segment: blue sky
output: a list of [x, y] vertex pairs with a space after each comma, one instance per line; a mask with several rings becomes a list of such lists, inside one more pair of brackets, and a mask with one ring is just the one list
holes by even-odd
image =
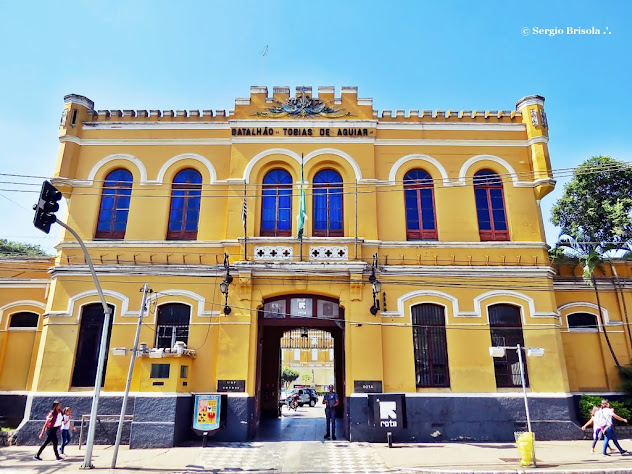
[[[58, 151], [57, 129], [65, 93], [77, 93], [91, 98], [99, 109], [232, 109], [235, 97], [248, 97], [250, 85], [310, 85], [359, 86], [359, 97], [373, 97], [375, 109], [512, 110], [517, 100], [532, 93], [545, 96], [550, 132], [550, 147], [553, 169], [573, 167], [595, 154], [607, 154], [625, 161], [632, 161], [631, 90], [632, 3], [624, 1], [532, 1], [527, 3], [502, 1], [382, 2], [361, 1], [269, 2], [118, 1], [16, 2], [0, 0], [0, 40], [2, 47], [0, 130], [0, 172], [24, 175], [51, 176]], [[16, 185], [0, 184], [0, 238], [38, 244], [51, 253], [57, 240], [56, 230], [48, 236], [33, 228], [31, 207], [38, 194], [14, 192]], [[560, 179], [556, 191], [543, 200], [544, 217], [562, 191], [564, 180]], [[567, 34], [567, 27], [608, 31], [602, 35]], [[534, 32], [534, 28], [558, 28], [565, 33], [551, 36]], [[547, 240], [553, 244], [559, 232], [548, 224]], [[267, 44], [269, 49], [264, 61], [261, 53]]]

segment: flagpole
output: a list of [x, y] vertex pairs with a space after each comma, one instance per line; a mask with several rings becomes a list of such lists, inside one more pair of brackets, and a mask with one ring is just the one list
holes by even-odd
[[[302, 152], [301, 154], [301, 197], [300, 195], [301, 204], [299, 207], [299, 212], [303, 212], [302, 206], [304, 203], [304, 188], [303, 190], [304, 184], [304, 156]], [[299, 239], [300, 241], [300, 262], [304, 261], [303, 260], [303, 238], [304, 228], [301, 228]], [[302, 225], [304, 227], [304, 219]]]
[[246, 262], [248, 260], [247, 251], [247, 200], [246, 185], [246, 181], [244, 181], [244, 192], [242, 210], [242, 217], [244, 232], [244, 258]]
[[303, 262], [303, 241], [304, 227], [306, 216], [305, 192], [304, 189], [304, 158], [302, 152], [301, 157], [301, 172], [300, 191], [299, 208], [299, 212], [297, 218], [297, 236], [299, 240], [300, 256], [300, 261]]
[[356, 178], [355, 185], [355, 249], [354, 254], [355, 252], [355, 260], [359, 259], [358, 258], [358, 181]]

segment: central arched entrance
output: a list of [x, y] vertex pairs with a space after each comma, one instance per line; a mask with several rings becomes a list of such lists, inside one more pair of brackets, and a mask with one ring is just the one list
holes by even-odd
[[[304, 332], [311, 330], [319, 330], [330, 334], [333, 341], [333, 377], [335, 389], [339, 396], [340, 402], [336, 415], [343, 419], [340, 436], [348, 436], [344, 419], [345, 411], [344, 310], [337, 299], [316, 295], [304, 294], [279, 296], [264, 300], [263, 307], [259, 310], [258, 321], [257, 383], [255, 396], [257, 437], [265, 440], [265, 430], [260, 429], [264, 424], [268, 429], [280, 418], [279, 401], [282, 385], [280, 376], [282, 363], [281, 342], [285, 333], [298, 329]], [[322, 390], [322, 385], [313, 388]], [[323, 420], [322, 431], [324, 431], [325, 425]]]

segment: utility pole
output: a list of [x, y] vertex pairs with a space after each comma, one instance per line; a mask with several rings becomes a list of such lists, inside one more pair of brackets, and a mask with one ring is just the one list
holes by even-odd
[[121, 439], [129, 392], [132, 378], [136, 355], [138, 348], [141, 328], [147, 304], [147, 295], [153, 291], [149, 289], [149, 285], [145, 283], [141, 291], [143, 292], [136, 331], [131, 356], [126, 386], [121, 409], [113, 455], [112, 459], [111, 468], [115, 469]]

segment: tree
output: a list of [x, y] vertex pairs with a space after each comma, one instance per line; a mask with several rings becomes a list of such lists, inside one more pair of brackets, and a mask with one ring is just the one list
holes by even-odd
[[296, 380], [300, 375], [298, 371], [292, 368], [288, 367], [283, 367], [281, 374], [281, 380], [284, 387], [288, 388], [292, 382]]
[[[625, 163], [606, 156], [595, 156], [585, 161], [574, 171], [572, 180], [565, 186], [563, 195], [553, 207], [551, 221], [561, 228], [562, 232], [557, 245], [550, 255], [559, 261], [564, 258], [564, 254], [567, 249], [571, 258], [576, 258], [583, 266], [583, 276], [585, 281], [594, 288], [598, 307], [600, 320], [605, 339], [617, 368], [622, 368], [612, 348], [603, 317], [598, 288], [595, 277], [595, 270], [600, 269], [606, 258], [614, 251], [628, 247], [632, 237], [632, 168]], [[614, 275], [613, 284], [617, 292], [621, 289], [614, 265], [610, 262]], [[632, 344], [626, 304], [623, 296], [623, 306], [630, 340]]]
[[37, 245], [22, 243], [8, 241], [7, 239], [0, 239], [0, 256], [31, 256], [35, 257], [40, 256], [46, 256], [46, 253]]
[[602, 266], [604, 262], [604, 254], [616, 248], [613, 244], [600, 245], [590, 241], [585, 237], [578, 239], [567, 235], [563, 235], [559, 237], [555, 253], [560, 253], [559, 250], [567, 250], [565, 257], [568, 261], [576, 261], [583, 266], [583, 271], [582, 275], [585, 282], [590, 286], [594, 288], [597, 304], [600, 323], [606, 342], [614, 362], [619, 371], [621, 366], [612, 346], [607, 330], [600, 301], [600, 297], [597, 283], [595, 277], [595, 271], [598, 269], [603, 272]]
[[587, 160], [575, 169], [572, 180], [565, 186], [563, 196], [557, 201], [552, 210], [551, 222], [561, 228], [561, 233], [583, 240], [600, 244], [613, 243], [624, 243], [632, 239], [632, 167], [608, 156], [596, 156]]

